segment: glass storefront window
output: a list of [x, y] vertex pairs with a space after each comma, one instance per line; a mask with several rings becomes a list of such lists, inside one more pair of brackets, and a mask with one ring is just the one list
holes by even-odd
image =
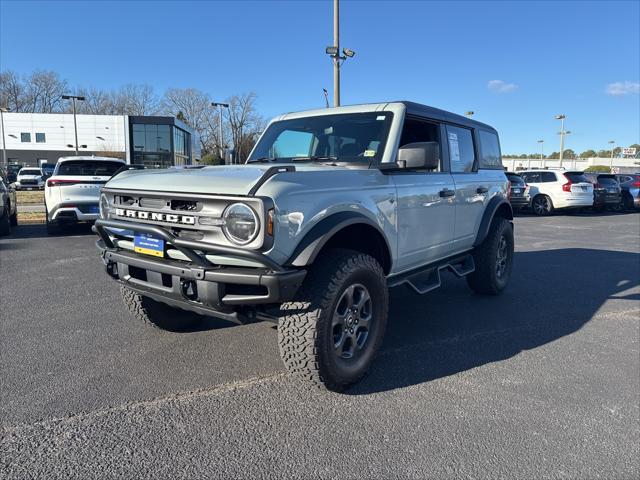
[[191, 139], [189, 133], [177, 127], [169, 125], [143, 124], [132, 124], [132, 141], [133, 163], [142, 164], [149, 168], [165, 168], [172, 165], [183, 165], [191, 163]]

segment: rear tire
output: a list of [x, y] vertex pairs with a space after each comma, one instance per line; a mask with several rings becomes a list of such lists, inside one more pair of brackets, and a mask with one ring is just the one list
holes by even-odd
[[17, 209], [16, 209], [10, 218], [10, 223], [12, 227], [14, 227], [18, 226], [18, 222]]
[[56, 235], [60, 233], [61, 232], [61, 228], [59, 223], [55, 221], [50, 221], [49, 218], [49, 214], [48, 210], [45, 204], [45, 215], [46, 229], [47, 235]]
[[538, 194], [532, 201], [532, 205], [531, 207], [534, 214], [541, 216], [547, 216], [553, 213], [554, 208], [550, 197], [546, 196], [548, 195]]
[[371, 256], [350, 250], [337, 249], [328, 251], [315, 261], [294, 301], [282, 305], [278, 331], [278, 340], [281, 357], [289, 372], [319, 387], [339, 392], [360, 380], [367, 372], [382, 342], [388, 316], [388, 291], [384, 272], [379, 263]]
[[511, 275], [513, 261], [514, 245], [513, 226], [510, 221], [502, 217], [498, 217], [493, 220], [491, 228], [486, 238], [481, 245], [477, 247], [473, 254], [476, 270], [467, 276], [467, 282], [470, 288], [477, 293], [487, 295], [499, 295], [506, 287]]
[[623, 197], [622, 202], [623, 210], [630, 211], [634, 210], [634, 202], [633, 197], [629, 194], [625, 194]]
[[146, 324], [153, 327], [175, 332], [189, 330], [201, 323], [204, 319], [204, 317], [195, 313], [172, 307], [136, 293], [125, 286], [121, 286], [121, 294], [125, 305], [128, 309], [132, 316]]

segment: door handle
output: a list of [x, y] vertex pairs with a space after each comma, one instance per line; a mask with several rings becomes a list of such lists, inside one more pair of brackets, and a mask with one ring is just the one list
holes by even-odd
[[447, 197], [451, 197], [455, 195], [455, 192], [456, 191], [445, 188], [439, 192], [439, 196], [444, 198]]
[[476, 190], [477, 193], [479, 194], [483, 194], [488, 192], [488, 188], [486, 187], [478, 187]]

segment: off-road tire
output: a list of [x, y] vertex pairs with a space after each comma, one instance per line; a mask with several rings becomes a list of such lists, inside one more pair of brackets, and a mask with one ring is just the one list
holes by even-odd
[[138, 294], [124, 286], [121, 286], [121, 294], [125, 305], [128, 309], [132, 316], [150, 326], [164, 330], [176, 332], [188, 330], [192, 329], [204, 320], [204, 317], [195, 313], [173, 307]]
[[[383, 340], [388, 313], [388, 290], [383, 269], [373, 257], [356, 251], [341, 249], [333, 249], [324, 253], [314, 262], [294, 300], [281, 306], [281, 314], [278, 327], [278, 340], [281, 357], [289, 372], [318, 387], [339, 392], [360, 380], [367, 372]], [[372, 311], [369, 334], [357, 356], [347, 359], [339, 357], [334, 346], [334, 329], [332, 319], [344, 292], [354, 285], [364, 286], [370, 295]]]
[[[470, 288], [477, 293], [487, 295], [499, 295], [506, 287], [512, 272], [514, 247], [513, 225], [510, 221], [502, 217], [496, 217], [493, 221], [489, 232], [483, 243], [474, 249], [473, 256], [476, 270], [467, 276], [467, 282]], [[505, 269], [500, 277], [497, 266], [501, 244], [503, 237], [506, 243], [506, 260]]]
[[9, 212], [8, 205], [3, 208], [4, 211], [0, 211], [0, 236], [8, 236], [11, 232], [11, 225]]
[[[531, 209], [534, 214], [541, 216], [547, 216], [552, 214], [554, 210], [553, 203], [550, 197], [543, 194], [539, 194], [534, 197], [531, 204]], [[536, 203], [539, 202], [547, 202], [544, 209], [538, 209]]]

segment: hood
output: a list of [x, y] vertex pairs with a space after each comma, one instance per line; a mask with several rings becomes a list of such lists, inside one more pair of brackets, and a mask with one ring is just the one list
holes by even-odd
[[[246, 165], [229, 165], [187, 169], [139, 170], [131, 170], [123, 172], [106, 183], [105, 188], [129, 190], [143, 190], [182, 193], [186, 192], [193, 193], [231, 195], [247, 195], [252, 188], [269, 168], [275, 166], [282, 166], [286, 164], [250, 164]], [[345, 167], [335, 167], [323, 165], [295, 165], [297, 171], [324, 170]]]
[[17, 176], [19, 180], [40, 180], [42, 177], [42, 175], [37, 175], [26, 174], [22, 175], [19, 175]]

